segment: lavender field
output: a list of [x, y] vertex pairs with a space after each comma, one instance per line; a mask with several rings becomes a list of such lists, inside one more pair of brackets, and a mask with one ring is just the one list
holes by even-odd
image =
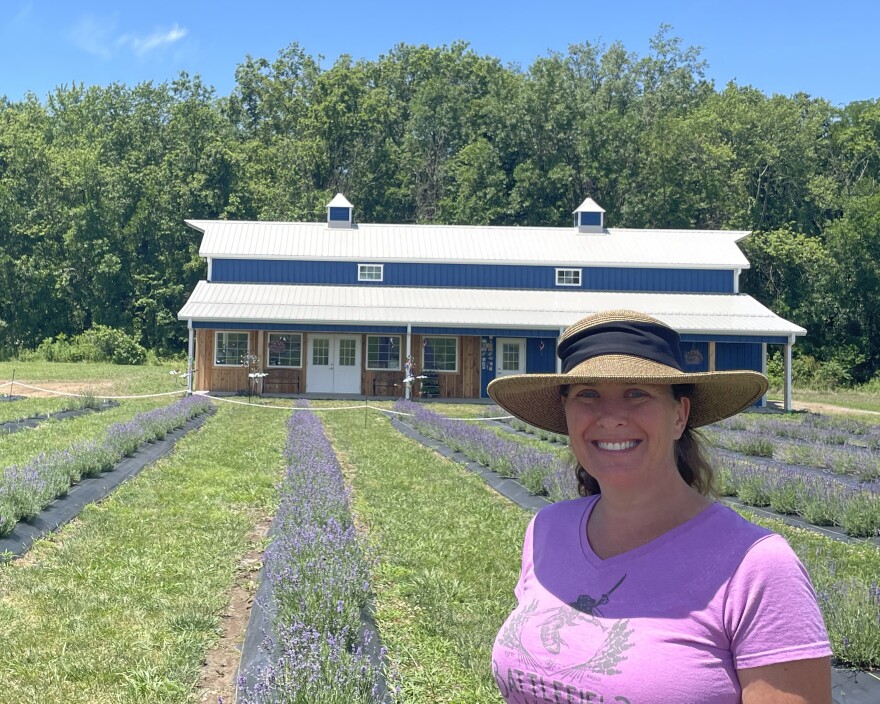
[[[857, 474], [837, 474], [811, 466], [789, 464], [774, 458], [776, 445], [814, 445], [818, 452], [826, 449], [861, 452], [873, 457], [878, 449], [872, 445], [876, 427], [856, 421], [815, 418], [800, 422], [782, 421], [759, 414], [727, 426], [712, 426], [705, 434], [711, 443], [720, 494], [738, 497], [745, 505], [768, 507], [781, 514], [796, 514], [816, 526], [837, 525], [855, 538], [876, 538], [880, 532], [880, 493], [876, 479], [864, 480]], [[819, 535], [804, 537], [802, 533], [776, 522], [770, 527], [786, 535], [807, 567], [815, 585], [831, 635], [836, 657], [842, 662], [869, 667], [880, 666], [880, 551], [877, 545], [851, 546], [837, 544]], [[554, 501], [577, 496], [570, 455], [561, 438], [513, 420], [512, 427], [545, 435], [545, 449], [536, 448], [509, 434], [495, 432], [476, 423], [450, 419], [419, 404], [399, 401], [395, 406], [414, 427], [505, 476], [516, 478], [534, 493], [541, 494]], [[751, 448], [765, 443], [770, 449], [763, 456], [732, 451], [730, 437], [740, 438], [747, 433]], [[501, 415], [497, 408], [486, 409], [489, 417]]]

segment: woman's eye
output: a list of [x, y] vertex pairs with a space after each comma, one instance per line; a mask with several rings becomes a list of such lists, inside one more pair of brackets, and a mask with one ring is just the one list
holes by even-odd
[[595, 390], [587, 389], [581, 391], [577, 393], [577, 397], [580, 398], [590, 399], [598, 397], [598, 393]]
[[631, 398], [642, 398], [648, 396], [647, 392], [639, 389], [634, 389], [627, 392], [627, 396]]

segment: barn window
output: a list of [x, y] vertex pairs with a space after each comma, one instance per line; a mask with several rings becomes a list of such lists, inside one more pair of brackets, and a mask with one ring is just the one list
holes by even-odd
[[268, 340], [268, 364], [273, 367], [302, 368], [302, 336], [298, 333], [269, 333]]
[[458, 339], [454, 337], [447, 337], [425, 336], [423, 340], [422, 369], [427, 370], [432, 370], [444, 372], [457, 372], [457, 345]]
[[581, 286], [581, 269], [577, 268], [556, 268], [556, 286]]
[[358, 281], [383, 281], [383, 264], [358, 264]]
[[244, 356], [248, 354], [249, 348], [249, 334], [246, 332], [234, 332], [218, 331], [215, 335], [215, 366], [237, 366], [241, 364]]
[[401, 336], [373, 335], [367, 335], [367, 358], [366, 369], [371, 370], [400, 370], [401, 350]]

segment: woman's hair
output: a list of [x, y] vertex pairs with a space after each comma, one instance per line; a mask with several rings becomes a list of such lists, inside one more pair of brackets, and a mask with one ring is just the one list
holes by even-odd
[[[687, 426], [679, 439], [675, 443], [675, 459], [679, 473], [687, 484], [705, 496], [717, 496], [714, 481], [713, 469], [706, 456], [703, 438], [696, 429]], [[602, 493], [599, 484], [578, 461], [574, 463], [579, 496], [588, 496]], [[684, 397], [690, 397], [693, 386], [688, 384], [672, 385], [673, 396], [677, 401]], [[567, 395], [568, 387], [564, 386], [561, 390], [563, 395]]]

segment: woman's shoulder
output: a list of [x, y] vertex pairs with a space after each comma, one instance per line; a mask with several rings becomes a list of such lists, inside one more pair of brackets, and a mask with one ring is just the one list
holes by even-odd
[[748, 564], [762, 570], [776, 563], [799, 564], [799, 561], [787, 540], [781, 535], [769, 529], [751, 522], [722, 502], [712, 506], [713, 516], [705, 537], [719, 545], [724, 545], [731, 555], [738, 555], [741, 562], [741, 569]]

